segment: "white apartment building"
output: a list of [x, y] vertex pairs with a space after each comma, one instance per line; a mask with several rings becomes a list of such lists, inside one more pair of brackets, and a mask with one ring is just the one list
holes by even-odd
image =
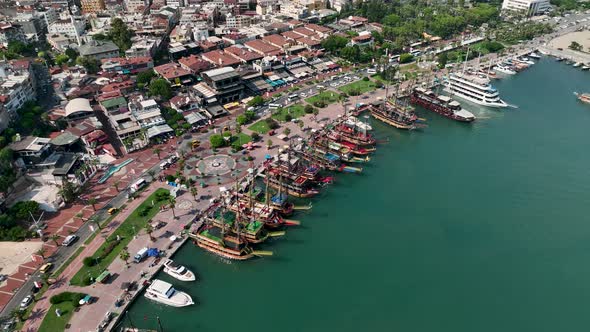
[[548, 11], [552, 8], [549, 0], [504, 0], [502, 4], [502, 11], [511, 11], [522, 12], [529, 16], [539, 15], [544, 13]]
[[35, 100], [36, 97], [35, 84], [29, 65], [29, 70], [21, 69], [15, 70], [8, 62], [0, 62], [0, 104], [2, 107], [0, 110], [0, 131], [6, 128], [10, 121], [16, 117], [16, 111], [23, 106], [24, 103], [31, 100]]
[[44, 18], [46, 23], [46, 26], [48, 26], [58, 21], [59, 17], [59, 15], [57, 11], [55, 9], [51, 8], [47, 8], [43, 13]]
[[48, 34], [60, 34], [75, 38], [82, 35], [84, 33], [86, 25], [86, 20], [77, 20], [71, 18], [67, 20], [59, 20], [53, 23], [48, 26]]
[[146, 7], [146, 1], [144, 0], [125, 0], [125, 5], [129, 13], [141, 13]]

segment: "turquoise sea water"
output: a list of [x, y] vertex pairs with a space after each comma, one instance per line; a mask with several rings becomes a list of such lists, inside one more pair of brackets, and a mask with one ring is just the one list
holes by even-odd
[[165, 331], [449, 331], [457, 332], [488, 331], [583, 331], [590, 326], [590, 221], [587, 214], [590, 185], [590, 159], [587, 146], [590, 141], [590, 106], [578, 103], [572, 91], [590, 91], [590, 74], [547, 58], [523, 73], [494, 83], [508, 102], [518, 105], [519, 109], [483, 110], [467, 105], [480, 119], [473, 125], [458, 123], [422, 110], [420, 115], [428, 119], [429, 127], [416, 132], [401, 132], [372, 121], [377, 137], [390, 137], [390, 143], [381, 145], [362, 175], [343, 174], [315, 200], [312, 210], [297, 216], [304, 226], [289, 229], [285, 238], [273, 240], [268, 249], [274, 250], [275, 256], [246, 262], [224, 262], [189, 243], [176, 255], [175, 260], [188, 266], [201, 277], [197, 283], [183, 283], [160, 275], [191, 295], [201, 303], [189, 308], [172, 308], [150, 302], [140, 297], [128, 313], [134, 326], [156, 329], [156, 316], [160, 317]]

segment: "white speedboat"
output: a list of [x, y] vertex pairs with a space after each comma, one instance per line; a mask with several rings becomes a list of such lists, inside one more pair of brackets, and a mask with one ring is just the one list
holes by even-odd
[[533, 52], [529, 54], [528, 57], [535, 59], [540, 59], [541, 56], [535, 52]]
[[535, 63], [535, 62], [531, 60], [526, 57], [518, 57], [517, 60], [521, 62], [525, 63], [529, 65], [534, 65]]
[[589, 70], [590, 68], [590, 66], [587, 64], [583, 64], [585, 65], [582, 65], [581, 69], [584, 70]]
[[154, 301], [171, 306], [176, 307], [183, 307], [188, 306], [194, 304], [192, 298], [186, 293], [177, 290], [169, 283], [158, 279], [154, 279], [147, 289], [146, 288], [145, 297]]
[[499, 64], [495, 66], [494, 69], [496, 71], [503, 74], [512, 75], [516, 74], [516, 71], [513, 70], [508, 67]]
[[579, 67], [583, 64], [581, 62], [577, 62], [573, 64], [573, 67]]
[[183, 281], [195, 281], [196, 279], [194, 273], [185, 267], [181, 265], [175, 264], [172, 259], [167, 259], [164, 264], [164, 272], [176, 279]]

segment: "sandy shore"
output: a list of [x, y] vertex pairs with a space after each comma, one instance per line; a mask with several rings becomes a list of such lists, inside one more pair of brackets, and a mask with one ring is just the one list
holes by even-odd
[[40, 249], [42, 245], [42, 241], [25, 241], [23, 242], [0, 242], [0, 274], [7, 274], [9, 275], [17, 271], [19, 265], [27, 262], [31, 260], [31, 255]]
[[555, 49], [561, 48], [565, 50], [569, 47], [572, 42], [575, 41], [582, 45], [585, 52], [590, 52], [590, 31], [584, 30], [585, 31], [572, 32], [558, 37], [554, 39], [549, 42], [548, 46]]

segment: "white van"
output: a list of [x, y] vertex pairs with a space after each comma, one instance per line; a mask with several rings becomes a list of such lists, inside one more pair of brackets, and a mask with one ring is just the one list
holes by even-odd
[[367, 68], [367, 73], [370, 74], [375, 74], [378, 72], [373, 68], [369, 68], [368, 70]]
[[134, 261], [135, 263], [139, 263], [144, 260], [147, 256], [148, 252], [149, 249], [147, 247], [143, 247], [134, 257]]
[[133, 192], [138, 190], [147, 185], [147, 181], [145, 179], [141, 178], [131, 185], [131, 189]]
[[161, 166], [159, 166], [161, 170], [163, 170], [167, 169], [170, 165], [171, 164], [167, 161], [163, 161], [160, 165]]

